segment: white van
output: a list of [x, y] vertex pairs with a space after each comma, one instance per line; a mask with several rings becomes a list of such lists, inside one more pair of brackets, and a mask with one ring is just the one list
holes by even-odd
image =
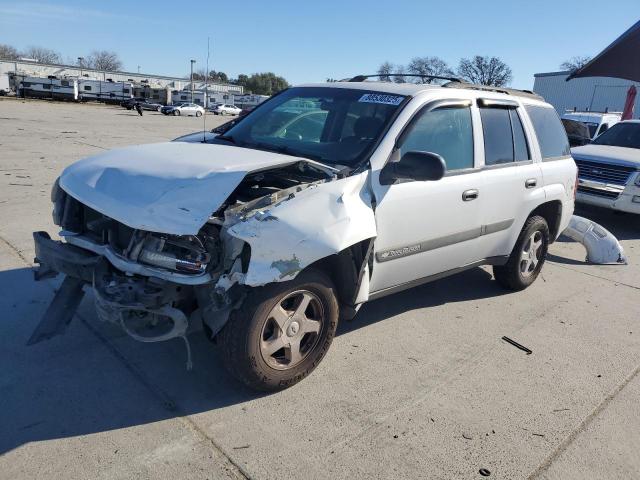
[[591, 139], [595, 139], [599, 135], [603, 133], [615, 124], [621, 121], [622, 112], [590, 112], [568, 111], [561, 118], [580, 122], [584, 124], [588, 127]]

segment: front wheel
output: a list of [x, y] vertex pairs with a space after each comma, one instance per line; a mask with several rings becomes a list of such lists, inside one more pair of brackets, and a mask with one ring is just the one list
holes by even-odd
[[178, 116], [180, 115], [180, 111], [178, 110], [174, 110], [173, 113], [174, 116]]
[[523, 290], [533, 283], [539, 274], [545, 261], [549, 243], [549, 228], [545, 218], [538, 216], [533, 216], [528, 219], [521, 232], [507, 263], [502, 266], [494, 266], [493, 270], [495, 279], [505, 288], [516, 291]]
[[157, 107], [157, 112], [161, 113], [161, 111], [162, 107]]
[[230, 373], [253, 389], [265, 391], [276, 391], [294, 385], [313, 371], [323, 358], [331, 345], [338, 324], [338, 305], [335, 289], [330, 279], [320, 271], [311, 270], [300, 273], [294, 280], [269, 285], [251, 290], [240, 308], [232, 313], [219, 338], [222, 348], [224, 363]]
[[196, 117], [198, 117], [202, 116], [202, 113], [198, 111], [196, 113]]

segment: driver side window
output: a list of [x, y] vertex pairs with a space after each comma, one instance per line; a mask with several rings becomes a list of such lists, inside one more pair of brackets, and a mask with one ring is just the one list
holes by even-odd
[[451, 107], [424, 112], [418, 118], [414, 120], [400, 147], [400, 156], [410, 151], [420, 151], [436, 153], [443, 157], [448, 171], [474, 168], [473, 136], [472, 121], [470, 107], [459, 108]]

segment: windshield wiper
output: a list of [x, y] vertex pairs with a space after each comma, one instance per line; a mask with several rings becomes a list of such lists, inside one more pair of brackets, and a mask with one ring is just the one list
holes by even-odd
[[244, 145], [246, 148], [250, 148], [254, 147], [258, 149], [279, 153], [287, 155], [301, 158], [305, 158], [317, 161], [322, 163], [326, 163], [323, 158], [319, 155], [299, 152], [295, 151], [284, 145], [276, 145], [268, 144], [260, 142], [249, 144]]
[[222, 134], [223, 135], [218, 135], [216, 138], [224, 140], [231, 142], [229, 143], [237, 144], [236, 140], [231, 136]]

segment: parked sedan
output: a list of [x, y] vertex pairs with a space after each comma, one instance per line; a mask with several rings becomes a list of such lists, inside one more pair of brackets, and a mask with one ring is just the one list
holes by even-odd
[[217, 106], [213, 109], [213, 113], [219, 115], [223, 115], [227, 114], [232, 115], [238, 115], [241, 113], [242, 109], [239, 108], [234, 105], [222, 104]]
[[167, 115], [172, 115], [175, 108], [186, 104], [186, 102], [181, 102], [171, 105], [163, 106], [160, 111], [162, 114]]
[[204, 108], [202, 106], [192, 103], [185, 103], [175, 107], [172, 111], [172, 114], [176, 116], [184, 115], [187, 116], [194, 116], [198, 117], [202, 116], [205, 112]]
[[163, 105], [159, 103], [149, 101], [148, 99], [140, 98], [132, 98], [121, 103], [121, 105], [128, 110], [135, 109], [136, 105], [140, 105], [143, 110], [156, 111], [160, 112]]

